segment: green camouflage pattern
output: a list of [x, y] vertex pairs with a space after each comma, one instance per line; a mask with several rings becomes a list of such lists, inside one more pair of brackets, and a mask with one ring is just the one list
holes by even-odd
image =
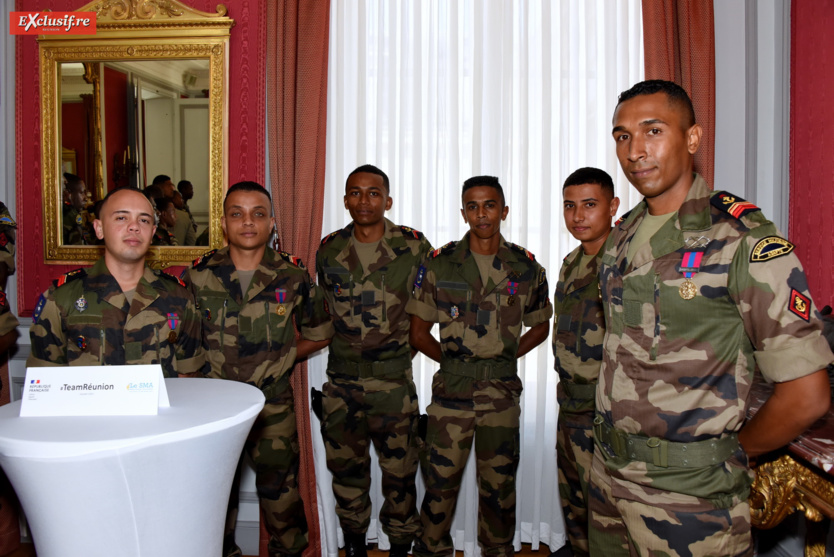
[[382, 361], [410, 354], [409, 335], [410, 321], [405, 309], [419, 265], [433, 247], [422, 234], [410, 228], [398, 226], [385, 218], [385, 232], [377, 250], [378, 258], [367, 270], [362, 267], [354, 246], [353, 223], [325, 237], [317, 253], [316, 264], [319, 285], [323, 288], [329, 311], [334, 320], [335, 334], [329, 348], [331, 357], [349, 361]]
[[86, 216], [67, 203], [63, 204], [62, 223], [63, 245], [93, 245], [95, 244], [93, 231], [86, 225]]
[[15, 273], [15, 249], [17, 226], [7, 207], [4, 203], [0, 202], [0, 263], [5, 263], [8, 268], [8, 275]]
[[[203, 323], [203, 345], [207, 353], [207, 376], [249, 383], [263, 390], [267, 400], [250, 433], [244, 448], [255, 464], [257, 490], [266, 528], [270, 535], [269, 547], [270, 555], [299, 553], [307, 544], [307, 525], [298, 488], [299, 451], [292, 389], [289, 378], [297, 354], [296, 323], [303, 338], [314, 341], [324, 340], [332, 336], [332, 324], [324, 306], [321, 290], [315, 286], [300, 260], [289, 254], [267, 248], [246, 292], [242, 292], [240, 280], [227, 246], [209, 253], [198, 259], [184, 275], [185, 282], [193, 291]], [[236, 482], [232, 489], [225, 533], [227, 541], [233, 539], [237, 510], [237, 491], [240, 485]]]
[[358, 534], [366, 532], [370, 523], [371, 505], [369, 494], [371, 482], [371, 470], [370, 443], [376, 448], [382, 476], [382, 491], [384, 500], [378, 517], [392, 544], [410, 544], [418, 531], [419, 523], [416, 506], [416, 487], [415, 480], [418, 464], [418, 452], [416, 434], [419, 417], [418, 400], [410, 369], [402, 378], [403, 372], [396, 372], [393, 377], [350, 378], [331, 373], [323, 388], [323, 411], [321, 428], [326, 450], [328, 467], [333, 475], [333, 488], [339, 520], [344, 532]]
[[414, 294], [407, 307], [408, 312], [426, 321], [440, 323], [440, 342], [444, 361], [454, 360], [475, 366], [479, 362], [504, 363], [508, 376], [476, 379], [444, 370], [444, 363], [433, 379], [431, 404], [427, 408], [428, 419], [425, 446], [421, 460], [427, 490], [420, 510], [422, 531], [413, 548], [414, 556], [449, 555], [455, 551], [450, 531], [464, 468], [474, 441], [479, 491], [479, 516], [478, 539], [485, 555], [513, 555], [512, 541], [515, 528], [515, 477], [519, 456], [519, 427], [521, 383], [514, 370], [522, 326], [533, 327], [550, 319], [552, 312], [544, 270], [525, 249], [508, 243], [502, 238], [485, 286], [476, 262], [469, 249], [469, 234], [459, 242], [453, 242], [432, 253], [415, 285]]
[[2, 288], [0, 288], [0, 336], [5, 335], [17, 328], [19, 324], [18, 320], [12, 312], [10, 306], [8, 299]]
[[289, 383], [287, 377], [294, 364], [296, 355], [296, 322], [303, 338], [313, 341], [327, 340], [332, 334], [332, 323], [324, 307], [321, 288], [315, 286], [300, 260], [291, 255], [266, 248], [262, 261], [256, 270], [246, 293], [242, 292], [239, 278], [227, 246], [200, 257], [184, 275], [183, 279], [193, 292], [202, 321], [203, 340], [208, 364], [207, 376], [244, 382], [260, 388], [269, 399], [273, 390], [282, 391]]
[[588, 555], [588, 492], [594, 443], [593, 439], [594, 397], [571, 397], [565, 385], [596, 385], [602, 360], [602, 345], [605, 327], [599, 288], [598, 270], [599, 254], [582, 266], [583, 247], [579, 246], [564, 259], [554, 294], [554, 316], [552, 346], [555, 359], [555, 369], [559, 376], [557, 395], [559, 410], [557, 425], [557, 447], [558, 487], [566, 525], [566, 531], [575, 556]]
[[31, 353], [27, 362], [28, 367], [69, 365], [75, 366], [143, 364], [160, 364], [166, 377], [200, 372], [206, 362], [200, 339], [200, 322], [192, 296], [177, 278], [146, 267], [135, 291], [132, 304], [128, 305], [126, 297], [101, 258], [89, 269], [79, 269], [61, 277], [41, 296], [35, 310], [31, 330]]
[[[647, 210], [645, 199], [615, 227], [603, 248], [600, 282], [607, 328], [596, 405], [603, 419], [620, 431], [682, 444], [726, 438], [741, 429], [746, 415], [748, 393], [757, 368], [768, 381], [782, 382], [802, 377], [826, 367], [834, 357], [822, 335], [819, 314], [813, 306], [804, 273], [792, 247], [756, 207], [725, 192], [710, 192], [706, 182], [698, 175], [678, 212], [628, 259], [628, 247]], [[680, 469], [613, 456], [612, 448], [598, 442], [594, 458], [604, 460], [604, 477], [592, 473], [591, 506], [591, 552], [595, 550], [595, 537], [611, 534], [606, 529], [625, 519], [630, 537], [657, 538], [672, 546], [669, 555], [746, 554], [750, 545], [750, 516], [738, 507], [745, 507], [751, 481], [746, 456], [741, 449], [723, 463]], [[601, 484], [609, 484], [613, 497], [644, 505], [646, 515], [664, 510], [687, 514], [686, 536], [671, 535], [670, 524], [640, 519], [636, 510], [627, 518], [597, 517]], [[726, 538], [714, 533], [716, 527], [706, 509], [719, 509], [745, 522], [746, 535], [733, 537], [734, 545], [725, 547]], [[697, 290], [693, 299], [683, 299], [680, 288], [685, 280], [681, 269], [686, 252], [704, 252], [700, 267], [691, 279]], [[648, 553], [668, 550], [645, 545], [640, 550]]]
[[[328, 365], [328, 381], [323, 387], [323, 418], [321, 426], [325, 445], [327, 465], [333, 476], [333, 488], [340, 525], [345, 533], [360, 534], [366, 532], [370, 522], [371, 507], [368, 492], [370, 481], [370, 442], [376, 447], [381, 470], [383, 502], [379, 516], [382, 528], [393, 543], [410, 544], [419, 526], [416, 505], [415, 480], [418, 463], [415, 431], [419, 417], [419, 408], [410, 368], [378, 374], [372, 377], [357, 377], [336, 370]], [[377, 259], [364, 269], [354, 248], [353, 223], [323, 238], [317, 257], [317, 273], [334, 325], [335, 333], [329, 348], [330, 362], [383, 362], [412, 357], [409, 341], [410, 319], [405, 310], [418, 268], [433, 246], [420, 232], [385, 220], [385, 231], [377, 249]]]

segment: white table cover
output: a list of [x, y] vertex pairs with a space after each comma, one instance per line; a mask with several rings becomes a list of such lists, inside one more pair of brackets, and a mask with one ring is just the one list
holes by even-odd
[[225, 516], [231, 484], [246, 437], [265, 400], [260, 390], [243, 383], [213, 379], [182, 378], [166, 380], [171, 406], [159, 409], [158, 416], [80, 417], [19, 417], [19, 402], [0, 407], [0, 464], [13, 484], [28, 519], [39, 557], [212, 557], [221, 555]]

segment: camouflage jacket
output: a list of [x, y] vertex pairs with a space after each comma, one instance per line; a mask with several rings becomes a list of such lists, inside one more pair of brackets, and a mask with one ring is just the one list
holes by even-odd
[[246, 293], [242, 293], [239, 277], [227, 247], [208, 253], [194, 262], [184, 275], [185, 281], [193, 291], [203, 323], [203, 344], [210, 369], [208, 375], [249, 383], [264, 390], [279, 389], [286, 383], [280, 379], [288, 377], [296, 358], [296, 323], [305, 339], [316, 341], [331, 338], [332, 326], [329, 315], [325, 311], [320, 289], [316, 287], [299, 259], [284, 252], [277, 252], [267, 247], [262, 261], [256, 270]]
[[548, 288], [545, 271], [527, 250], [502, 239], [492, 266], [487, 284], [483, 285], [477, 263], [469, 248], [469, 233], [460, 242], [452, 242], [432, 252], [415, 281], [414, 294], [407, 307], [407, 311], [428, 322], [440, 323], [440, 341], [443, 357], [468, 362], [487, 359], [510, 362], [515, 362], [522, 325], [533, 327], [549, 320], [553, 310], [548, 295]]
[[582, 266], [583, 249], [580, 245], [564, 259], [554, 294], [554, 322], [552, 342], [553, 353], [555, 357], [555, 369], [559, 375], [558, 399], [561, 410], [579, 412], [594, 409], [593, 399], [578, 400], [582, 397], [572, 397], [566, 390], [565, 383], [585, 385], [597, 383], [602, 359], [602, 344], [605, 331], [605, 326], [599, 287], [598, 265], [602, 254], [598, 254], [586, 266]]
[[17, 226], [8, 209], [4, 203], [0, 202], [0, 262], [4, 262], [8, 267], [9, 276], [15, 272], [15, 252], [16, 232]]
[[78, 269], [59, 278], [40, 298], [36, 307], [31, 328], [31, 353], [26, 366], [161, 364], [166, 378], [201, 371], [206, 360], [200, 342], [200, 323], [192, 296], [176, 277], [146, 267], [129, 306], [120, 287], [108, 270], [102, 257], [91, 269]]
[[75, 209], [72, 205], [65, 203], [63, 206], [62, 220], [63, 242], [66, 245], [94, 245], [95, 243], [92, 237], [92, 232], [85, 221], [85, 215]]
[[[685, 443], [714, 439], [739, 431], [744, 421], [749, 390], [757, 368], [768, 381], [782, 382], [802, 377], [822, 369], [832, 360], [832, 354], [821, 334], [821, 323], [808, 291], [806, 278], [792, 247], [755, 206], [724, 192], [710, 192], [705, 181], [698, 175], [678, 212], [628, 261], [628, 246], [648, 210], [645, 199], [616, 224], [604, 247], [600, 270], [601, 291], [607, 327], [596, 404], [608, 423], [625, 432]], [[618, 462], [613, 477], [678, 492], [673, 474], [645, 462]], [[708, 466], [696, 483], [719, 486], [727, 471]], [[685, 300], [684, 275], [693, 271], [694, 297]]]
[[325, 237], [317, 253], [316, 269], [330, 313], [334, 319], [335, 334], [330, 345], [330, 356], [352, 362], [387, 360], [411, 354], [409, 341], [410, 319], [405, 310], [417, 270], [421, 262], [433, 247], [420, 232], [407, 227], [397, 226], [385, 218], [386, 229], [377, 251], [378, 258], [367, 270], [363, 269], [354, 246], [353, 223]]

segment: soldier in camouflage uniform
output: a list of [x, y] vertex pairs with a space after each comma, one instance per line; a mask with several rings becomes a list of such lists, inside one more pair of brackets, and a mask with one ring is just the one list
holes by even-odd
[[564, 259], [554, 295], [554, 312], [553, 349], [556, 370], [559, 376], [557, 391], [559, 410], [557, 425], [557, 445], [559, 490], [570, 545], [574, 556], [588, 556], [588, 490], [594, 443], [592, 435], [595, 393], [602, 357], [602, 339], [605, 331], [598, 277], [599, 252], [611, 229], [612, 220], [619, 206], [612, 179], [605, 171], [594, 168], [581, 168], [570, 175], [563, 184], [563, 214], [567, 230], [582, 243]]
[[[333, 330], [320, 293], [298, 257], [270, 249], [267, 244], [274, 227], [270, 194], [256, 182], [239, 182], [227, 191], [221, 224], [228, 240], [228, 246], [208, 253], [194, 262], [184, 277], [193, 290], [203, 321], [203, 342], [209, 366], [208, 376], [248, 383], [261, 389], [267, 401], [246, 441], [245, 450], [255, 464], [257, 491], [269, 538], [269, 556], [300, 555], [307, 543], [307, 525], [298, 487], [299, 452], [296, 419], [290, 375], [295, 361], [327, 345]], [[224, 541], [224, 556], [242, 555], [234, 539], [238, 504], [239, 470], [232, 487]], [[296, 323], [303, 337], [296, 342]]]
[[324, 437], [328, 468], [333, 473], [333, 488], [348, 557], [365, 556], [365, 534], [370, 522], [370, 442], [376, 448], [382, 473], [383, 506], [380, 510], [380, 522], [391, 543], [390, 555], [405, 557], [418, 530], [415, 479], [418, 463], [415, 434], [419, 417], [418, 402], [411, 367], [412, 350], [408, 340], [410, 322], [405, 310], [418, 267], [432, 247], [419, 231], [396, 225], [383, 217], [392, 204], [387, 174], [372, 165], [363, 165], [347, 177], [344, 203], [353, 220], [350, 225], [325, 237], [317, 253], [316, 270], [336, 327], [328, 361], [328, 379], [323, 388], [322, 433]]
[[94, 222], [97, 236], [105, 242], [104, 256], [90, 269], [79, 269], [63, 275], [40, 297], [35, 310], [31, 330], [31, 353], [26, 366], [160, 364], [166, 377], [199, 374], [205, 362], [200, 336], [200, 322], [191, 294], [180, 280], [165, 273], [152, 270], [145, 265], [145, 257], [155, 228], [153, 210], [147, 199], [137, 190], [123, 187], [108, 194], [102, 207], [102, 218]]
[[[512, 543], [515, 527], [515, 474], [519, 459], [519, 430], [521, 381], [517, 374], [517, 359], [547, 339], [552, 312], [545, 272], [526, 249], [506, 242], [500, 234], [500, 224], [508, 214], [501, 185], [496, 177], [478, 176], [464, 182], [462, 216], [471, 228], [466, 236], [433, 252], [414, 280], [414, 294], [406, 309], [411, 315], [411, 345], [441, 364], [432, 384], [432, 403], [427, 407], [428, 419], [422, 468], [427, 486], [421, 509], [421, 533], [414, 545], [414, 556], [451, 555], [454, 551], [450, 530], [463, 473], [474, 439], [480, 499], [478, 539], [485, 555], [505, 556], [514, 554]], [[430, 334], [433, 324], [440, 323], [440, 343]], [[531, 328], [521, 336], [522, 325]]]
[[[15, 272], [15, 250], [16, 224], [5, 204], [0, 201], [0, 355], [5, 354], [15, 343], [18, 337], [17, 327], [19, 323], [12, 311], [5, 293], [8, 276]], [[0, 470], [0, 531], [7, 534], [8, 544], [0, 543], [0, 553], [10, 552], [19, 545], [19, 523], [16, 498], [12, 487], [4, 473]]]
[[[597, 444], [592, 467], [590, 541], [591, 555], [752, 555], [748, 458], [784, 446], [827, 410], [830, 396], [826, 366], [834, 357], [820, 333], [822, 327], [793, 247], [757, 207], [726, 192], [710, 192], [707, 182], [691, 171], [702, 133], [685, 90], [670, 82], [648, 80], [623, 93], [615, 110], [613, 132], [621, 168], [645, 199], [616, 224], [603, 249], [599, 275], [607, 330], [597, 395], [594, 437]], [[749, 388], [757, 370], [774, 385], [774, 394], [745, 425]]]

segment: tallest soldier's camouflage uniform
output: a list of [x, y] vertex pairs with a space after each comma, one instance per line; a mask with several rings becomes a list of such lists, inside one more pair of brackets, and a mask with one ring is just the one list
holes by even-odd
[[822, 335], [818, 312], [813, 308], [806, 279], [793, 248], [755, 206], [724, 192], [710, 193], [706, 182], [698, 175], [678, 211], [629, 259], [629, 245], [648, 211], [645, 199], [615, 227], [603, 248], [600, 277], [607, 330], [596, 401], [595, 438], [597, 444], [592, 471], [590, 541], [592, 555], [752, 555], [748, 498], [750, 480], [747, 459], [735, 436], [745, 420], [748, 394], [756, 368], [770, 382], [790, 381], [819, 371], [833, 359]]
[[439, 323], [442, 360], [432, 384], [432, 402], [427, 409], [426, 454], [422, 463], [427, 491], [421, 507], [422, 531], [414, 546], [414, 556], [449, 555], [455, 552], [450, 530], [465, 465], [474, 441], [479, 485], [479, 541], [486, 555], [513, 555], [512, 541], [515, 528], [515, 474], [519, 459], [519, 429], [521, 381], [517, 374], [517, 356], [522, 326], [533, 327], [548, 321], [552, 314], [545, 271], [524, 248], [507, 243], [502, 237], [484, 285], [467, 234], [460, 242], [453, 242], [432, 253], [416, 280], [414, 295], [408, 305], [408, 312], [428, 323]]
[[418, 528], [415, 479], [418, 459], [414, 436], [419, 415], [416, 391], [411, 374], [410, 320], [405, 310], [419, 264], [432, 248], [421, 233], [407, 227], [400, 227], [385, 219], [385, 231], [377, 248], [375, 261], [364, 270], [354, 247], [353, 224], [324, 238], [317, 254], [317, 273], [334, 322], [335, 330], [328, 361], [328, 381], [324, 386], [322, 431], [340, 522], [345, 535], [364, 536], [370, 521], [370, 465], [369, 440], [376, 447], [382, 472], [383, 505], [380, 511], [380, 521], [392, 544], [411, 544]]
[[[242, 291], [239, 277], [227, 247], [206, 254], [196, 261], [185, 277], [195, 294], [203, 324], [203, 342], [210, 367], [209, 376], [244, 382], [260, 388], [265, 395], [266, 403], [246, 441], [245, 449], [255, 464], [257, 493], [270, 537], [269, 555], [299, 554], [307, 544], [307, 526], [297, 485], [299, 458], [296, 421], [290, 375], [296, 354], [296, 323], [305, 339], [316, 341], [327, 339], [332, 333], [332, 325], [323, 305], [321, 294], [298, 259], [286, 253], [278, 253], [267, 247], [246, 291]], [[237, 514], [237, 477], [231, 494], [224, 546], [227, 555], [235, 554], [233, 531]]]
[[579, 246], [564, 259], [554, 295], [554, 322], [552, 347], [555, 358], [555, 368], [559, 376], [557, 391], [559, 410], [557, 425], [557, 457], [560, 497], [571, 547], [575, 556], [588, 555], [588, 490], [594, 443], [592, 434], [595, 392], [602, 359], [602, 344], [605, 328], [599, 288], [598, 267], [601, 254], [585, 257], [583, 247]]

